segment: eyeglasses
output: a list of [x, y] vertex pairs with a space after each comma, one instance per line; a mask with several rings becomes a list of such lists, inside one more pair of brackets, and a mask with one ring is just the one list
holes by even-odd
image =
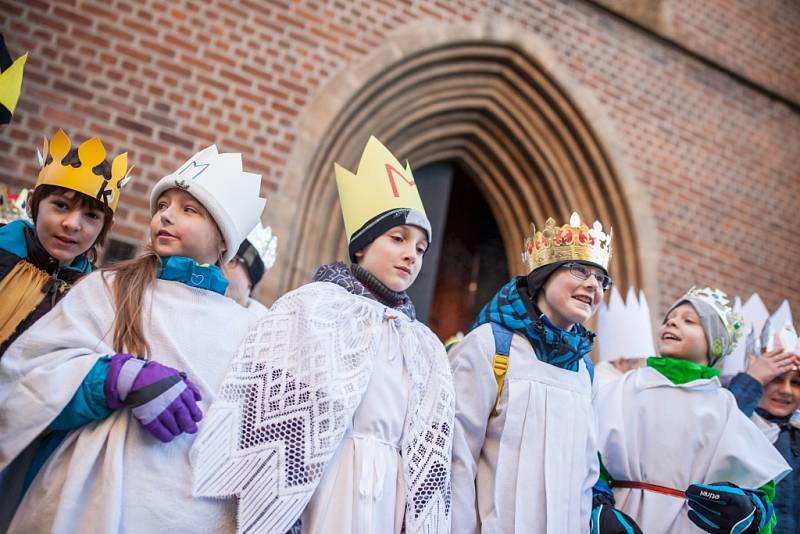
[[612, 284], [612, 278], [601, 272], [594, 271], [589, 267], [582, 264], [569, 262], [562, 265], [563, 268], [569, 269], [570, 274], [577, 279], [583, 281], [588, 280], [589, 276], [594, 276], [602, 290], [605, 292]]

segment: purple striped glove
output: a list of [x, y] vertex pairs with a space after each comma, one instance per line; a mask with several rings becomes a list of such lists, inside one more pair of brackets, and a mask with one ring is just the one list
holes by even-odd
[[183, 373], [154, 361], [146, 361], [125, 353], [119, 353], [112, 356], [104, 387], [108, 406], [114, 410], [128, 405], [132, 409], [132, 413], [145, 429], [162, 442], [169, 442], [182, 433], [195, 434], [198, 429], [197, 424], [202, 418], [202, 412], [197, 403], [202, 398], [198, 389]]

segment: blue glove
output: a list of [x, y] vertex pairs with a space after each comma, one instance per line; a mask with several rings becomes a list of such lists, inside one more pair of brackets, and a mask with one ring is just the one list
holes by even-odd
[[591, 534], [643, 534], [642, 531], [635, 521], [625, 514], [608, 505], [600, 505], [592, 509], [590, 520]]
[[712, 484], [692, 484], [686, 491], [687, 498], [690, 509], [688, 515], [690, 520], [704, 531], [715, 534], [756, 534], [770, 519], [772, 515], [772, 505], [767, 502], [763, 493], [759, 491], [747, 490], [727, 482], [720, 482]]

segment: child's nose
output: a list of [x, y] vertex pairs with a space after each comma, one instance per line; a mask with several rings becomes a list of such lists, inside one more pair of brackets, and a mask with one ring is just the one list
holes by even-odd
[[80, 229], [82, 214], [80, 210], [72, 210], [62, 219], [62, 226], [66, 229], [73, 231]]
[[408, 260], [412, 263], [416, 262], [417, 257], [416, 250], [416, 245], [405, 246], [404, 253], [404, 258]]
[[174, 219], [173, 218], [173, 212], [171, 207], [169, 207], [161, 211], [160, 217], [161, 216], [162, 223], [163, 222], [172, 223]]
[[586, 279], [584, 283], [587, 287], [597, 290], [601, 287], [600, 286], [599, 282], [595, 276], [592, 272]]
[[791, 380], [789, 379], [785, 379], [780, 382], [780, 389], [781, 393], [788, 395], [793, 395], [792, 385], [791, 384]]

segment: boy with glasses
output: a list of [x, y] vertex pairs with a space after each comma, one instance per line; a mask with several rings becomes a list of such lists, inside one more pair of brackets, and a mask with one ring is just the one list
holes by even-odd
[[[594, 314], [611, 280], [606, 269], [611, 255], [611, 231], [607, 235], [598, 221], [589, 229], [574, 212], [569, 223], [557, 227], [553, 218], [526, 240], [523, 258], [530, 274], [510, 280], [482, 310], [472, 331], [449, 352], [456, 392], [456, 417], [453, 450], [452, 483], [453, 533], [495, 533], [536, 532], [552, 534], [586, 532], [592, 513], [592, 487], [599, 477], [592, 368], [588, 355], [594, 335], [581, 325]], [[594, 512], [606, 532], [638, 532], [628, 519], [609, 507]]]
[[647, 534], [704, 532], [719, 533], [769, 533], [775, 524], [772, 502], [775, 495], [775, 484], [788, 473], [789, 467], [756, 426], [739, 410], [733, 397], [719, 382], [720, 371], [713, 367], [732, 351], [740, 334], [740, 321], [734, 314], [725, 294], [718, 290], [693, 288], [670, 307], [661, 326], [657, 340], [660, 357], [648, 358], [646, 367], [631, 372], [601, 388], [598, 399], [599, 442], [604, 466], [604, 476], [613, 490], [616, 505], [638, 523]]

